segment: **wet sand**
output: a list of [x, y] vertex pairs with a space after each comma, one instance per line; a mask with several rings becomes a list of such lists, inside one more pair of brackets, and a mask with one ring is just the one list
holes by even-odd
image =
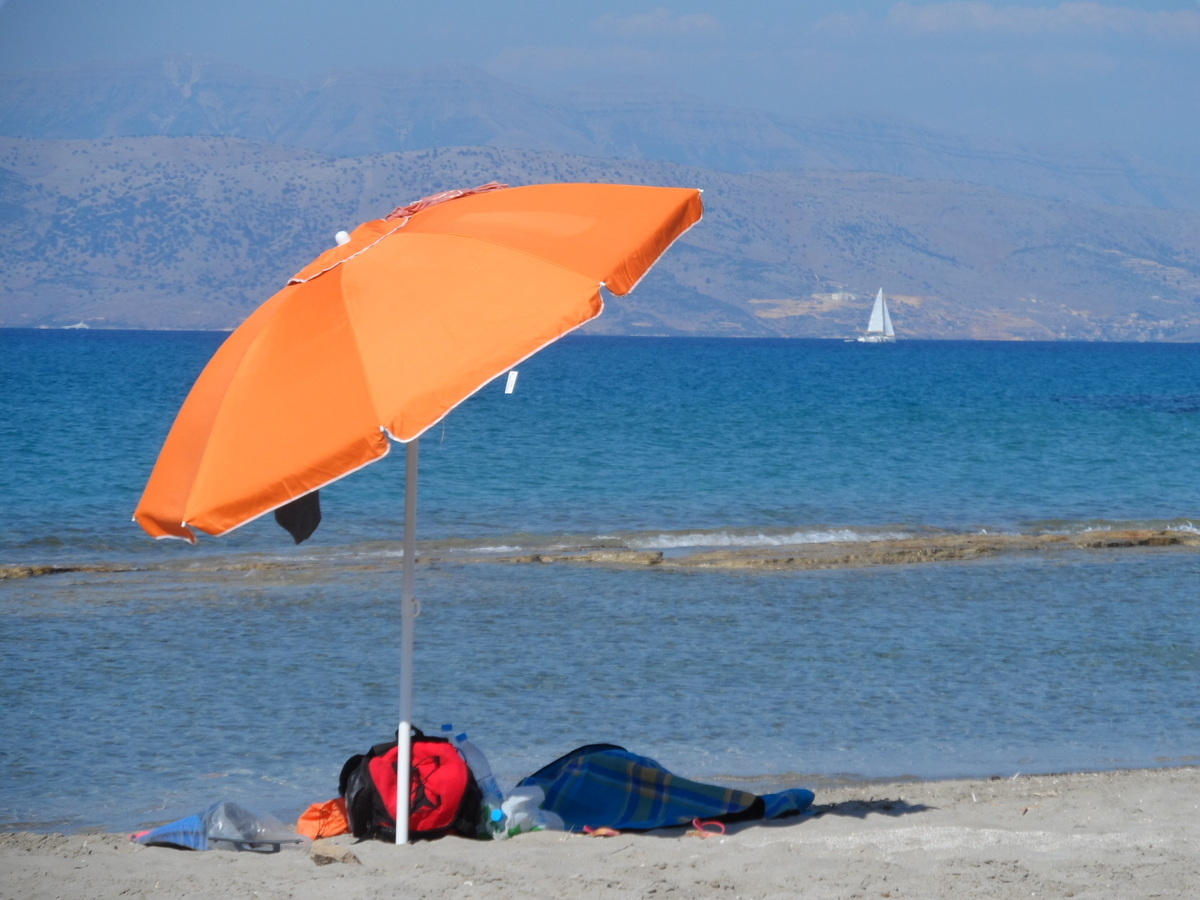
[[363, 898], [405, 896], [427, 898], [648, 898], [652, 897], [833, 898], [1192, 898], [1200, 895], [1200, 768], [1186, 767], [1083, 774], [1008, 777], [986, 780], [857, 785], [818, 790], [813, 814], [798, 819], [731, 826], [726, 835], [701, 838], [684, 829], [609, 837], [543, 832], [494, 843], [451, 838], [401, 847], [343, 837], [332, 839], [334, 855], [346, 854], [346, 861], [318, 864], [310, 846], [269, 855], [218, 850], [198, 853], [129, 844], [125, 835], [0, 834], [0, 898], [211, 897]]

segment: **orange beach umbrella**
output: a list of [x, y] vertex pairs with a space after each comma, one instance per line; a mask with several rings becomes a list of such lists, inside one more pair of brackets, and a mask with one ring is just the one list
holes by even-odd
[[[228, 337], [199, 376], [173, 424], [133, 517], [152, 537], [194, 540], [196, 530], [219, 536], [270, 511], [300, 542], [319, 522], [318, 489], [386, 455], [393, 439], [408, 447], [403, 575], [400, 734], [407, 735], [411, 722], [412, 568], [415, 545], [417, 438], [478, 389], [550, 343], [602, 313], [601, 287], [623, 296], [676, 239], [702, 217], [699, 190], [604, 184], [550, 184], [511, 188], [493, 183], [468, 191], [451, 191], [430, 197], [363, 224], [299, 272]], [[408, 797], [402, 788], [397, 806], [397, 843], [406, 842]], [[407, 770], [407, 741], [400, 741], [399, 771]]]

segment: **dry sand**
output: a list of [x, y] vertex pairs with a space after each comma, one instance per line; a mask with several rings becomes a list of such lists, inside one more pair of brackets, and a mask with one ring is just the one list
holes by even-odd
[[731, 827], [727, 835], [701, 839], [682, 830], [601, 838], [577, 834], [535, 833], [496, 843], [450, 838], [403, 847], [333, 838], [334, 851], [349, 851], [353, 860], [317, 865], [310, 847], [268, 855], [217, 850], [200, 853], [131, 845], [123, 835], [0, 834], [0, 898], [354, 898], [732, 898], [1092, 898], [1200, 898], [1200, 767], [979, 780], [865, 785], [818, 790], [815, 814], [798, 819]]

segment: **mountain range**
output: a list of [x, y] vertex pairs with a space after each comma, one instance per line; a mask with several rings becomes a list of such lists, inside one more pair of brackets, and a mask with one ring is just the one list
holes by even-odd
[[910, 122], [875, 118], [791, 119], [670, 94], [540, 93], [513, 87], [471, 68], [340, 72], [312, 82], [291, 82], [196, 58], [174, 58], [0, 76], [0, 309], [1, 327], [230, 328], [332, 240], [333, 233], [432, 192], [487, 182], [602, 181], [703, 187], [707, 213], [628, 298], [609, 298], [608, 311], [588, 329], [606, 333], [848, 337], [863, 328], [875, 289], [884, 287], [900, 338], [1200, 340], [1200, 177], [1098, 150], [1025, 146], [926, 130]]

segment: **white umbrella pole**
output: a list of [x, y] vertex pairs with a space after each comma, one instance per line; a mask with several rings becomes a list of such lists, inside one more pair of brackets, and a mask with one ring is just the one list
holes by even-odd
[[406, 472], [401, 624], [400, 691], [397, 767], [396, 844], [407, 844], [408, 838], [410, 776], [413, 668], [412, 662], [415, 610], [414, 581], [418, 456], [418, 438], [406, 443]]

